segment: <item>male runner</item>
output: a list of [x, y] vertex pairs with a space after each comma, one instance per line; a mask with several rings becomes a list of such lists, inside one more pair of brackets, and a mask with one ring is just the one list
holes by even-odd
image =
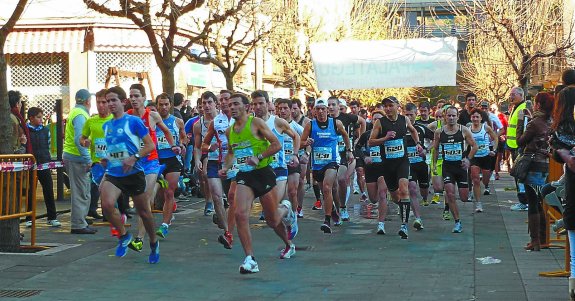
[[[361, 193], [361, 200], [364, 201], [368, 199], [366, 189], [366, 185], [364, 169], [365, 163], [361, 158], [358, 161], [356, 157], [356, 165], [355, 169], [356, 183], [354, 183], [354, 194], [358, 194], [357, 187]], [[349, 104], [351, 113], [349, 114], [355, 115], [365, 120], [365, 118], [361, 117], [359, 113], [360, 113], [360, 105], [358, 101], [351, 101]], [[359, 123], [355, 123], [352, 133], [357, 133], [357, 129], [360, 125]], [[358, 136], [352, 137], [352, 141], [356, 141], [360, 137]], [[366, 122], [366, 127], [364, 131], [367, 129], [367, 119]]]
[[[252, 102], [251, 103], [255, 116], [261, 118], [272, 131], [280, 143], [281, 147], [280, 151], [273, 155], [270, 164], [273, 169], [276, 176], [276, 199], [282, 200], [286, 193], [288, 174], [288, 165], [292, 167], [299, 165], [299, 161], [297, 156], [291, 155], [288, 163], [285, 154], [284, 145], [284, 135], [288, 136], [292, 139], [293, 149], [300, 149], [300, 137], [291, 127], [286, 121], [268, 112], [269, 104], [270, 100], [267, 91], [257, 90], [251, 93]], [[290, 234], [289, 239], [293, 239], [298, 230], [297, 225], [297, 218], [296, 222], [288, 229]], [[296, 208], [291, 208], [295, 210]]]
[[354, 159], [352, 154], [350, 140], [348, 135], [342, 122], [334, 118], [328, 117], [327, 101], [319, 98], [315, 103], [314, 107], [316, 118], [305, 126], [302, 136], [302, 145], [312, 147], [312, 159], [311, 163], [314, 179], [320, 184], [323, 193], [324, 201], [323, 207], [325, 214], [324, 222], [320, 229], [325, 233], [331, 233], [331, 218], [333, 211], [332, 207], [334, 202], [333, 189], [336, 183], [338, 164], [341, 161], [337, 147], [339, 135], [343, 136], [344, 150], [348, 163]]
[[417, 132], [409, 119], [398, 113], [399, 101], [393, 96], [383, 98], [385, 116], [375, 121], [374, 126], [368, 142], [368, 146], [380, 146], [383, 165], [380, 171], [390, 192], [393, 201], [400, 206], [400, 215], [402, 220], [402, 224], [398, 233], [402, 239], [408, 239], [408, 234], [407, 225], [409, 221], [410, 207], [409, 191], [408, 187], [410, 166], [407, 154], [406, 144], [405, 140], [408, 130], [415, 143], [417, 153], [421, 154], [423, 150]]
[[291, 226], [298, 219], [293, 212], [289, 201], [282, 201], [278, 208], [279, 201], [276, 197], [275, 176], [273, 170], [269, 165], [271, 161], [271, 157], [281, 149], [281, 145], [275, 135], [260, 118], [249, 116], [247, 108], [249, 100], [244, 94], [233, 94], [230, 100], [230, 108], [232, 116], [235, 120], [234, 124], [227, 131], [228, 141], [230, 148], [223, 167], [219, 172], [221, 176], [226, 176], [227, 172], [232, 166], [235, 157], [237, 161], [237, 167], [239, 171], [236, 176], [237, 184], [235, 201], [237, 205], [235, 214], [238, 234], [246, 255], [244, 262], [240, 265], [239, 270], [242, 274], [259, 272], [259, 268], [254, 256], [249, 225], [249, 213], [254, 199], [259, 197], [266, 216], [266, 222], [285, 243], [285, 247], [280, 253], [280, 259], [289, 258], [295, 254], [295, 246], [288, 238], [286, 226]]
[[133, 248], [132, 241], [132, 236], [125, 228], [118, 211], [115, 207], [116, 201], [121, 194], [125, 193], [132, 196], [134, 204], [150, 239], [151, 252], [148, 259], [149, 263], [159, 263], [159, 244], [154, 229], [154, 221], [149, 203], [149, 198], [146, 192], [147, 184], [142, 157], [149, 155], [155, 148], [155, 144], [141, 119], [124, 113], [124, 108], [122, 101], [126, 99], [126, 92], [121, 87], [111, 87], [106, 94], [106, 99], [113, 119], [103, 124], [106, 143], [106, 159], [101, 160], [106, 163], [106, 173], [100, 185], [100, 189], [102, 208], [107, 219], [119, 232], [119, 241], [115, 255], [122, 258], [126, 255], [128, 247]]
[[[161, 116], [156, 112], [151, 111], [143, 106], [146, 98], [145, 89], [143, 85], [138, 83], [130, 85], [130, 102], [132, 109], [128, 110], [128, 114], [136, 116], [141, 118], [144, 124], [148, 129], [150, 136], [155, 144], [157, 143], [156, 128], [159, 128], [164, 134], [173, 152], [179, 154], [181, 150], [179, 146], [175, 145], [173, 138], [169, 130], [163, 122]], [[154, 148], [149, 155], [142, 159], [141, 162], [144, 172], [146, 180], [146, 195], [151, 209], [155, 197], [154, 192], [154, 188], [160, 168], [159, 165], [157, 150]], [[138, 235], [132, 244], [134, 249], [141, 250], [143, 243], [143, 238], [146, 232], [141, 218], [138, 223]], [[163, 224], [159, 230], [163, 234], [162, 238], [166, 237], [168, 231]]]
[[[436, 161], [432, 161], [430, 164], [431, 173], [432, 185], [434, 191], [434, 195], [431, 201], [431, 204], [439, 204], [441, 199], [443, 199], [443, 195], [444, 187], [443, 182], [442, 171], [443, 161], [440, 156]], [[434, 132], [438, 129], [440, 129], [445, 122], [444, 117], [444, 110], [450, 106], [445, 106], [437, 109], [435, 113], [436, 121], [431, 123], [428, 127], [430, 130]], [[451, 216], [448, 203], [444, 199], [444, 209], [442, 214], [443, 220], [450, 220]], [[432, 147], [431, 149], [432, 158], [435, 150]]]
[[[180, 175], [183, 167], [182, 163], [181, 152], [174, 152], [172, 145], [170, 145], [166, 136], [163, 131], [159, 130], [157, 136], [158, 143], [157, 148], [159, 159], [159, 163], [165, 165], [163, 175], [169, 186], [164, 191], [164, 199], [162, 225], [157, 232], [158, 236], [165, 237], [168, 233], [168, 229], [173, 217], [174, 201], [174, 193], [177, 188]], [[157, 99], [157, 104], [158, 112], [162, 119], [163, 123], [167, 126], [169, 130], [175, 145], [182, 149], [184, 148], [187, 138], [183, 128], [184, 124], [183, 120], [169, 113], [173, 105], [169, 95], [165, 93], [161, 93]]]
[[[308, 151], [306, 147], [301, 147], [301, 141], [300, 144], [299, 156], [300, 162], [300, 175], [298, 187], [298, 204], [297, 208], [298, 218], [304, 218], [303, 209], [303, 202], [305, 194], [305, 184], [306, 176], [310, 170], [308, 169], [310, 152]], [[296, 122], [300, 126], [302, 127], [302, 135], [303, 133], [303, 129], [311, 120], [302, 114], [302, 102], [298, 99], [292, 99], [291, 112], [292, 122]], [[316, 195], [316, 204], [314, 204], [314, 209], [317, 205], [321, 210], [321, 202], [319, 198], [320, 195], [319, 187], [316, 182], [313, 186], [315, 197]]]
[[[200, 177], [204, 178], [206, 184], [204, 188], [206, 192], [206, 201], [204, 209], [204, 215], [208, 216], [213, 214], [214, 210], [219, 211], [220, 215], [216, 212], [216, 218], [221, 219], [223, 211], [223, 203], [221, 200], [221, 191], [219, 195], [219, 200], [216, 200], [211, 190], [214, 180], [210, 186], [210, 178], [219, 180], [218, 171], [219, 170], [218, 161], [220, 157], [217, 146], [213, 146], [211, 151], [204, 153], [201, 150], [202, 142], [208, 130], [209, 125], [218, 113], [217, 108], [217, 98], [211, 91], [205, 91], [200, 98], [204, 114], [197, 123], [193, 126], [194, 140], [194, 165], [196, 170], [198, 170]], [[216, 138], [213, 136], [210, 145], [218, 144]], [[214, 207], [220, 206], [219, 209]]]
[[[455, 225], [452, 231], [454, 233], [462, 233], [462, 225], [460, 221], [458, 208], [455, 197], [455, 185], [456, 183], [459, 191], [460, 199], [466, 201], [468, 197], [467, 169], [469, 168], [470, 161], [477, 151], [477, 145], [472, 136], [471, 132], [468, 128], [457, 123], [458, 115], [457, 107], [451, 106], [445, 110], [445, 124], [436, 130], [434, 135], [433, 150], [433, 163], [435, 163], [440, 155], [443, 160], [442, 175], [444, 181], [445, 197], [455, 221]], [[471, 147], [468, 155], [464, 157], [464, 141]], [[432, 164], [432, 172], [435, 172], [435, 164]]]

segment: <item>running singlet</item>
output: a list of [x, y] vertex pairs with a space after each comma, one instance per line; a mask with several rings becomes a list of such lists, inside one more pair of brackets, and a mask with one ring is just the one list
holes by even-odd
[[320, 170], [330, 163], [336, 163], [340, 161], [339, 154], [337, 150], [337, 143], [338, 137], [335, 126], [335, 119], [328, 117], [327, 123], [327, 127], [323, 129], [319, 126], [318, 121], [314, 119], [311, 122], [311, 138], [314, 140], [312, 148], [312, 170]]
[[[284, 138], [284, 144], [285, 161], [290, 163], [292, 154], [294, 154], [295, 150], [294, 149], [293, 140], [289, 135], [285, 134], [283, 134]], [[292, 130], [295, 132], [301, 137], [301, 136], [303, 132], [303, 127], [302, 127], [297, 123], [292, 120], [289, 124]]]
[[453, 134], [448, 134], [442, 129], [440, 136], [440, 152], [442, 156], [444, 163], [457, 163], [461, 164], [463, 158], [464, 142], [464, 138], [462, 132], [461, 126], [460, 124], [457, 132]]
[[[345, 130], [348, 134], [350, 141], [350, 146], [354, 145], [353, 144], [353, 138], [355, 126], [359, 119], [357, 115], [346, 113], [340, 113], [335, 119], [340, 121], [343, 125]], [[340, 152], [340, 156], [344, 156], [346, 152], [345, 148], [345, 144], [343, 140], [343, 136], [338, 132], [338, 152]]]
[[485, 157], [489, 155], [489, 151], [490, 141], [489, 136], [485, 128], [485, 123], [481, 123], [481, 129], [477, 132], [472, 131], [471, 129], [473, 139], [476, 141], [478, 148], [477, 152], [476, 152], [474, 157]]
[[264, 152], [270, 145], [269, 141], [254, 137], [251, 128], [252, 121], [254, 117], [252, 116], [248, 116], [248, 120], [240, 132], [237, 132], [232, 128], [229, 135], [229, 144], [236, 159], [236, 165], [239, 172], [248, 172], [256, 169], [260, 169], [269, 165], [272, 159], [271, 157], [263, 158], [255, 167], [247, 163], [248, 157], [256, 157]]
[[[208, 131], [209, 123], [206, 123], [205, 118], [201, 116], [200, 120], [201, 130], [201, 138], [202, 142], [203, 140], [206, 135]], [[219, 145], [217, 149], [213, 151], [209, 151], [207, 157], [209, 161], [219, 161], [220, 159], [220, 154], [219, 147], [220, 149]], [[214, 144], [218, 144], [218, 140], [217, 139], [215, 134], [210, 142], [210, 145]]]
[[361, 149], [361, 150], [365, 156], [370, 157], [373, 163], [381, 163], [382, 161], [380, 150], [380, 146], [368, 146], [368, 141], [372, 130], [367, 130], [366, 132], [362, 133], [362, 134], [358, 139], [356, 145], [356, 150]]
[[193, 127], [196, 122], [198, 122], [200, 117], [198, 116], [196, 116], [191, 118], [185, 123], [184, 128], [184, 130], [190, 142], [190, 144], [193, 144], [194, 139], [193, 134]]
[[215, 137], [219, 146], [219, 157], [218, 159], [221, 163], [227, 155], [228, 142], [226, 134], [225, 134], [228, 127], [230, 126], [233, 119], [229, 118], [226, 114], [220, 113], [215, 117], [213, 121], [214, 129], [216, 133]]
[[107, 168], [106, 173], [115, 177], [124, 177], [144, 170], [139, 159], [132, 169], [124, 174], [122, 163], [123, 160], [135, 154], [139, 151], [141, 142], [143, 137], [150, 133], [140, 118], [131, 115], [125, 114], [120, 119], [113, 119], [106, 122], [103, 126], [107, 148]]
[[[144, 113], [141, 119], [148, 130], [153, 142], [157, 147], [157, 142], [156, 131], [150, 127], [149, 121], [150, 117], [150, 112], [149, 108], [146, 108]], [[155, 147], [150, 154], [145, 158], [149, 161], [150, 161], [158, 159], [158, 153]], [[133, 113], [133, 109], [129, 109], [127, 113], [134, 116], [136, 116], [131, 113]], [[140, 144], [140, 148], [144, 147], [143, 146], [143, 142], [141, 140]]]
[[[284, 147], [284, 134], [280, 134], [276, 128], [275, 123], [276, 115], [270, 115], [268, 120], [266, 121], [266, 125], [271, 129], [274, 134], [278, 139], [281, 146], [280, 150], [272, 156], [272, 161], [269, 165], [273, 168], [287, 168]], [[293, 145], [292, 150], [293, 152]]]
[[383, 137], [390, 131], [395, 131], [396, 133], [395, 138], [386, 141], [380, 146], [382, 159], [387, 160], [399, 159], [406, 158], [407, 154], [405, 144], [405, 138], [407, 131], [407, 126], [405, 116], [399, 114], [397, 118], [394, 122], [385, 117], [380, 118], [381, 130], [379, 139]]
[[[425, 161], [425, 158], [420, 156], [417, 151], [417, 146], [414, 140], [409, 131], [407, 131], [406, 136], [406, 141], [407, 151], [408, 157], [410, 164], [413, 164]], [[419, 137], [420, 141], [425, 138], [426, 139], [433, 139], [433, 132], [424, 125], [417, 122], [413, 125], [417, 132]]]
[[[172, 151], [171, 146], [165, 136], [163, 131], [159, 130], [156, 135], [158, 143], [157, 145], [158, 153], [159, 158], [164, 159], [178, 156]], [[163, 119], [164, 124], [167, 126], [172, 136], [175, 145], [179, 145], [179, 129], [177, 125], [176, 118], [175, 116], [170, 114], [166, 119]]]

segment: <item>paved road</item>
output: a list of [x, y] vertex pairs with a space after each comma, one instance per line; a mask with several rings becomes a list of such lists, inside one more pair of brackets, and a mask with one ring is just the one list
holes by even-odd
[[[256, 256], [261, 272], [253, 275], [239, 275], [238, 268], [244, 257], [237, 236], [233, 250], [226, 250], [217, 242], [218, 228], [202, 213], [203, 205], [196, 199], [179, 203], [181, 209], [167, 239], [161, 242], [161, 262], [157, 265], [146, 264], [147, 253], [130, 252], [125, 258], [114, 258], [115, 239], [110, 238], [108, 227], [102, 227], [96, 236], [69, 235], [69, 214], [60, 215], [65, 227], [59, 230], [48, 228], [40, 221], [39, 242], [60, 243], [62, 251], [44, 255], [0, 255], [0, 290], [41, 290], [39, 294], [25, 300], [116, 300], [122, 298], [147, 300], [377, 300], [567, 300], [567, 278], [543, 278], [538, 276], [539, 271], [556, 270], [563, 268], [564, 250], [543, 250], [539, 252], [526, 252], [521, 247], [528, 241], [526, 212], [510, 212], [509, 206], [514, 198], [514, 192], [503, 189], [512, 185], [509, 177], [494, 182], [495, 193], [484, 198], [485, 213], [473, 214], [472, 204], [460, 204], [464, 232], [460, 234], [450, 233], [454, 222], [441, 220], [441, 205], [423, 207], [424, 230], [417, 232], [411, 228], [409, 240], [402, 240], [396, 235], [400, 218], [394, 214], [386, 224], [387, 236], [375, 235], [376, 220], [362, 217], [357, 196], [353, 196], [350, 202], [351, 221], [338, 228], [329, 236], [319, 230], [323, 213], [307, 209], [312, 206], [311, 191], [306, 199], [305, 219], [300, 219], [300, 232], [295, 241], [299, 251], [292, 259], [280, 260], [278, 256], [281, 243], [271, 230], [257, 220], [259, 204], [255, 204], [252, 216], [252, 231]], [[499, 264], [481, 265], [476, 258], [491, 256], [501, 260]], [[59, 204], [59, 210], [67, 206]]]

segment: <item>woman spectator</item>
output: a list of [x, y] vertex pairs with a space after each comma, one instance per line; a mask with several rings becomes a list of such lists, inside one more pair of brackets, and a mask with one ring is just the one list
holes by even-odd
[[[550, 141], [551, 145], [554, 150], [554, 158], [559, 162], [568, 164], [565, 170], [565, 177], [566, 183], [572, 183], [575, 179], [575, 150], [572, 149], [575, 147], [575, 121], [574, 117], [575, 95], [575, 87], [567, 87], [558, 94], [558, 100], [553, 113], [553, 119], [552, 130], [554, 131]], [[575, 300], [575, 190], [573, 185], [565, 185], [565, 209], [563, 214], [563, 218], [565, 227], [568, 231], [570, 245], [571, 249], [570, 253], [571, 261], [571, 274], [569, 280], [569, 293], [571, 300]]]
[[22, 115], [22, 108], [21, 93], [18, 91], [8, 91], [9, 102], [11, 110], [11, 119], [13, 127], [13, 139], [12, 143], [13, 147], [13, 153], [16, 154], [32, 154], [32, 149], [30, 141], [30, 136], [28, 128], [25, 120]]
[[534, 155], [532, 163], [530, 164], [528, 173], [525, 183], [526, 196], [528, 201], [528, 226], [531, 240], [525, 247], [526, 250], [533, 251], [540, 251], [541, 244], [546, 241], [546, 237], [547, 229], [544, 216], [541, 205], [541, 189], [545, 184], [546, 179], [549, 172], [549, 160], [548, 153], [549, 145], [548, 140], [551, 123], [551, 118], [554, 102], [554, 98], [552, 94], [544, 92], [536, 94], [534, 106], [534, 112], [530, 121], [527, 125], [525, 132], [518, 139], [518, 145], [523, 151], [524, 156]]

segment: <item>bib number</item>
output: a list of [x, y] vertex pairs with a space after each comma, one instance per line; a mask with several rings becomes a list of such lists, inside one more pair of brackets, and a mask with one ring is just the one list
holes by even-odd
[[442, 145], [442, 147], [444, 156], [444, 160], [449, 161], [461, 161], [462, 159], [462, 152], [461, 143], [446, 143]]
[[234, 156], [236, 157], [237, 161], [237, 167], [239, 171], [245, 172], [250, 171], [255, 169], [256, 168], [252, 166], [247, 163], [247, 160], [254, 155], [253, 150], [251, 147], [249, 148], [238, 149], [234, 150]]
[[107, 145], [105, 141], [105, 138], [98, 138], [94, 139], [95, 154], [97, 158], [101, 159], [106, 158], [107, 149]]
[[107, 149], [107, 155], [109, 162], [110, 167], [115, 167], [122, 166], [122, 161], [130, 156], [130, 155], [126, 146], [125, 143], [117, 143], [119, 144], [109, 145]]
[[403, 143], [403, 139], [395, 139], [393, 140], [389, 140], [384, 142], [385, 154], [385, 158], [388, 159], [394, 159], [403, 157], [405, 152], [404, 149]]
[[332, 154], [333, 150], [331, 148], [327, 147], [314, 147], [313, 149], [314, 153], [313, 157], [314, 161], [314, 164], [321, 165], [325, 165], [334, 161], [333, 160]]

